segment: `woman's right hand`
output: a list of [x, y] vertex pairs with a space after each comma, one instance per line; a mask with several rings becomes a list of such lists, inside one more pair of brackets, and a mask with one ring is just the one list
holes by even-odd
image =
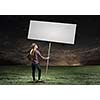
[[51, 58], [50, 57], [46, 57], [47, 60]]

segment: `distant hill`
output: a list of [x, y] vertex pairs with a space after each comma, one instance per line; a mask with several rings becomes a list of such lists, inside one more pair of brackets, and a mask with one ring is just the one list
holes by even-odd
[[[73, 48], [72, 46], [60, 44], [52, 43], [51, 51], [50, 64], [52, 66], [65, 66], [63, 65], [70, 66], [68, 65], [73, 66], [83, 65], [92, 64], [100, 64], [100, 47], [94, 48], [93, 47], [87, 48]], [[42, 55], [47, 56], [48, 44], [49, 43], [44, 42], [40, 42], [29, 40], [16, 38], [16, 40], [14, 41], [10, 39], [9, 40], [9, 41], [2, 40], [3, 42], [2, 46], [3, 45], [0, 49], [0, 65], [11, 64], [28, 64], [30, 63], [27, 58], [26, 59], [27, 52], [29, 49], [32, 42], [34, 42], [38, 44], [40, 48], [40, 50], [42, 54]], [[44, 65], [46, 64], [45, 61], [41, 60], [41, 64]]]

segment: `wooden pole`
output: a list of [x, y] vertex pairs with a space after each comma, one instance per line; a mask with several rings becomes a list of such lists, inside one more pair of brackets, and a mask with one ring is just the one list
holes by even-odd
[[[46, 64], [46, 68], [45, 79], [47, 78], [48, 67], [49, 63], [49, 59], [48, 59]], [[51, 41], [49, 44], [48, 53], [48, 57], [50, 57], [51, 44]]]

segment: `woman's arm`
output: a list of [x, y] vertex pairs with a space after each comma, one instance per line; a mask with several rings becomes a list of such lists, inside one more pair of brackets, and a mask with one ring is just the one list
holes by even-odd
[[49, 58], [50, 57], [45, 57], [41, 55], [41, 54], [38, 50], [36, 51], [41, 58], [45, 60], [48, 60]]

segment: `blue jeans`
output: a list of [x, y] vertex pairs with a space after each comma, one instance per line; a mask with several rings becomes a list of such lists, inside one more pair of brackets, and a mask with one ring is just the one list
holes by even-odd
[[38, 70], [38, 80], [40, 80], [41, 76], [41, 68], [39, 63], [37, 64], [32, 63], [32, 76], [34, 81], [35, 79], [35, 75], [36, 67]]

